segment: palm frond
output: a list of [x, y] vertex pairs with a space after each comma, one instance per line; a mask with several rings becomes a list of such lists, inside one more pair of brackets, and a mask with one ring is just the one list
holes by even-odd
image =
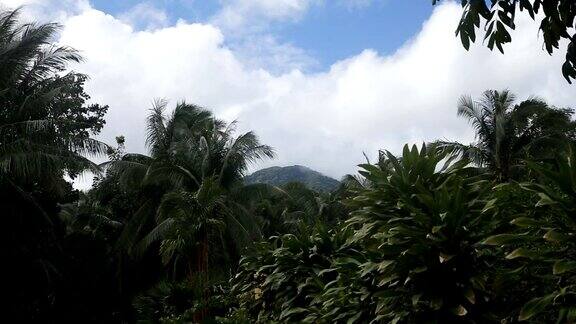
[[164, 113], [167, 105], [167, 101], [162, 99], [157, 99], [154, 103], [149, 115], [147, 119], [146, 140], [146, 144], [149, 148], [153, 155], [158, 155], [166, 149], [166, 141], [168, 135], [166, 131], [166, 119]]
[[174, 230], [175, 224], [174, 219], [169, 218], [164, 220], [154, 227], [138, 244], [136, 251], [137, 255], [142, 255], [148, 250], [151, 245], [162, 240], [162, 239], [166, 237]]
[[128, 220], [125, 225], [115, 245], [115, 249], [118, 251], [125, 251], [130, 254], [136, 252], [134, 248], [135, 248], [143, 235], [143, 231], [154, 219], [156, 203], [158, 203], [153, 199], [146, 199]]
[[442, 141], [438, 140], [430, 144], [430, 147], [438, 150], [443, 153], [447, 154], [450, 156], [457, 156], [467, 160], [479, 166], [483, 166], [484, 162], [484, 157], [482, 151], [475, 145], [466, 145], [458, 142]]
[[46, 49], [37, 54], [33, 63], [23, 77], [23, 82], [36, 82], [50, 76], [55, 71], [64, 71], [69, 62], [78, 62], [82, 61], [82, 57], [77, 50], [69, 47], [51, 45]]
[[470, 123], [474, 128], [476, 132], [477, 136], [481, 137], [483, 133], [484, 134], [490, 133], [490, 128], [486, 121], [487, 115], [487, 111], [483, 108], [469, 96], [463, 96], [459, 99], [457, 111], [457, 115], [467, 118]]

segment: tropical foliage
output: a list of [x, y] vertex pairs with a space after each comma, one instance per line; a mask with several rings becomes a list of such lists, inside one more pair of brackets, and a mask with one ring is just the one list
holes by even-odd
[[[555, 310], [558, 315], [549, 315], [557, 318], [557, 322], [566, 322], [570, 323], [576, 321], [576, 259], [573, 253], [575, 241], [576, 226], [573, 215], [575, 206], [576, 190], [576, 150], [571, 145], [566, 155], [562, 156], [552, 165], [544, 165], [530, 162], [529, 167], [540, 177], [540, 181], [521, 184], [522, 188], [537, 195], [538, 199], [535, 203], [525, 206], [510, 223], [516, 227], [505, 233], [488, 237], [483, 243], [488, 245], [503, 246], [508, 253], [505, 258], [513, 260], [519, 259], [519, 266], [529, 268], [543, 268], [541, 276], [546, 285], [539, 293], [522, 308], [519, 315], [521, 320], [526, 320]], [[494, 208], [508, 208], [504, 204]]]
[[348, 203], [352, 211], [350, 217], [331, 233], [320, 228], [311, 235], [284, 235], [260, 246], [257, 252], [241, 261], [235, 289], [240, 289], [244, 308], [254, 315], [257, 322], [346, 322], [350, 323], [375, 322], [487, 322], [495, 319], [500, 307], [497, 302], [497, 290], [489, 289], [496, 274], [490, 266], [494, 259], [493, 255], [478, 248], [477, 243], [497, 226], [498, 222], [483, 211], [487, 201], [490, 183], [467, 168], [465, 159], [455, 163], [445, 159], [446, 154], [423, 147], [410, 149], [406, 146], [400, 159], [387, 151], [378, 165], [363, 164], [361, 173], [371, 184], [368, 189], [360, 189]]
[[532, 160], [539, 161], [547, 159], [553, 159], [555, 153], [564, 149], [565, 143], [576, 136], [576, 125], [572, 120], [573, 111], [569, 109], [560, 109], [548, 106], [542, 99], [533, 98], [514, 105], [515, 96], [508, 91], [486, 91], [480, 100], [474, 101], [469, 97], [461, 97], [458, 107], [458, 115], [467, 119], [473, 127], [476, 133], [477, 142], [467, 145], [456, 142], [436, 141], [434, 145], [455, 155], [461, 155], [478, 166], [487, 168], [489, 172], [496, 176], [498, 181], [507, 181], [511, 179], [518, 179], [525, 171], [518, 169], [525, 160]]
[[[156, 101], [147, 118], [147, 154], [126, 152], [124, 136], [117, 136], [115, 148], [93, 139], [103, 128], [107, 105], [89, 104], [84, 75], [68, 71], [68, 63], [82, 60], [76, 50], [52, 44], [58, 26], [19, 23], [17, 10], [0, 13], [0, 198], [4, 219], [1, 235], [6, 247], [3, 287], [7, 298], [5, 318], [14, 322], [179, 323], [452, 323], [576, 322], [576, 168], [575, 127], [572, 109], [551, 107], [544, 100], [533, 98], [517, 103], [511, 92], [488, 90], [478, 102], [463, 96], [456, 112], [471, 123], [477, 139], [470, 145], [440, 140], [420, 146], [405, 146], [400, 155], [382, 149], [375, 163], [360, 164], [358, 174], [345, 176], [334, 190], [317, 191], [302, 183], [252, 183], [244, 178], [253, 164], [274, 156], [272, 148], [260, 142], [254, 132], [236, 133], [235, 125], [216, 118], [208, 109], [182, 102], [170, 108], [165, 100]], [[72, 189], [70, 181], [87, 171], [94, 175], [93, 187], [83, 192]], [[94, 156], [108, 160], [98, 165], [91, 161]]]

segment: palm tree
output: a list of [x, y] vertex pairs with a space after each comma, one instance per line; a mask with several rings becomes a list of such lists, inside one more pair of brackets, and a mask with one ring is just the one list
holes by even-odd
[[476, 142], [466, 145], [458, 142], [436, 141], [433, 145], [454, 155], [459, 155], [468, 159], [479, 167], [487, 169], [494, 174], [499, 181], [505, 181], [511, 178], [515, 167], [524, 159], [543, 159], [552, 158], [555, 152], [563, 147], [565, 143], [575, 138], [576, 124], [571, 120], [572, 110], [568, 109], [560, 109], [550, 106], [540, 99], [532, 98], [515, 105], [515, 96], [507, 90], [501, 91], [485, 91], [480, 100], [475, 101], [469, 96], [461, 97], [458, 107], [458, 115], [469, 120], [476, 133]]
[[[127, 187], [137, 185], [142, 193], [142, 206], [129, 220], [120, 241], [132, 252], [141, 252], [147, 249], [155, 242], [160, 241], [160, 250], [164, 263], [176, 266], [183, 259], [187, 264], [188, 278], [197, 277], [197, 273], [207, 273], [209, 256], [227, 250], [227, 239], [236, 240], [239, 248], [260, 233], [248, 214], [241, 211], [240, 206], [231, 199], [242, 186], [242, 178], [249, 164], [266, 157], [273, 157], [273, 150], [268, 146], [260, 144], [254, 132], [248, 132], [237, 137], [233, 136], [235, 123], [227, 124], [213, 117], [210, 112], [197, 106], [179, 102], [170, 117], [166, 117], [165, 111], [167, 103], [163, 101], [156, 101], [147, 120], [147, 145], [151, 155], [126, 154], [119, 160], [108, 163], [108, 171], [119, 176], [119, 181]], [[213, 252], [208, 250], [220, 246]]]
[[100, 236], [105, 237], [116, 232], [115, 230], [122, 227], [122, 223], [114, 220], [110, 210], [91, 197], [83, 193], [79, 193], [79, 199], [73, 202], [61, 205], [61, 209], [59, 215], [62, 221], [65, 225], [67, 234], [81, 233], [90, 235], [94, 237]]
[[[273, 156], [273, 150], [268, 146], [261, 144], [253, 131], [234, 137], [235, 123], [227, 124], [215, 118], [209, 111], [194, 105], [179, 103], [168, 118], [165, 113], [167, 101], [158, 100], [154, 104], [147, 121], [147, 144], [150, 155], [126, 154], [121, 158], [106, 164], [110, 176], [116, 177], [125, 188], [138, 188], [142, 200], [141, 206], [128, 220], [119, 240], [119, 245], [138, 255], [159, 243], [159, 252], [165, 265], [173, 265], [175, 275], [185, 273], [191, 285], [201, 288], [208, 282], [208, 270], [210, 259], [225, 262], [233, 252], [238, 257], [240, 249], [250, 241], [261, 236], [254, 217], [244, 209], [233, 197], [242, 196], [242, 179], [250, 163]], [[206, 310], [202, 309], [196, 319], [204, 318]], [[221, 266], [220, 273], [226, 269]]]
[[57, 181], [64, 171], [76, 173], [84, 169], [98, 170], [97, 166], [88, 159], [85, 155], [106, 153], [108, 146], [87, 136], [78, 136], [72, 132], [65, 131], [74, 120], [65, 120], [54, 115], [51, 110], [58, 100], [63, 88], [72, 86], [78, 75], [71, 73], [64, 77], [57, 75], [65, 70], [69, 62], [78, 62], [82, 59], [76, 50], [63, 46], [54, 46], [51, 42], [59, 26], [52, 24], [18, 23], [18, 10], [0, 12], [0, 104], [2, 108], [0, 115], [0, 178], [5, 179], [47, 179], [47, 175]]

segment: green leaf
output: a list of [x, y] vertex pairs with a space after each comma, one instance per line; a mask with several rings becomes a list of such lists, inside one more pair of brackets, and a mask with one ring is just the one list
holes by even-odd
[[526, 234], [499, 234], [497, 235], [491, 236], [481, 242], [481, 244], [488, 245], [498, 246], [508, 244], [514, 243], [521, 242], [526, 240]]
[[557, 231], [553, 229], [547, 232], [543, 237], [545, 239], [552, 242], [561, 243], [567, 241], [572, 237], [568, 235]]
[[520, 312], [519, 319], [520, 321], [524, 321], [529, 319], [535, 315], [541, 312], [550, 305], [554, 298], [554, 295], [548, 295], [546, 296], [533, 299], [524, 305]]
[[356, 266], [360, 266], [361, 264], [361, 262], [357, 260], [352, 257], [346, 257], [338, 259], [337, 264], [340, 265], [352, 264]]
[[529, 250], [525, 248], [519, 248], [506, 255], [505, 259], [513, 259], [523, 257], [523, 258], [527, 258], [532, 260], [541, 258], [540, 257], [540, 255], [536, 252]]
[[553, 274], [557, 275], [560, 274], [571, 271], [576, 270], [576, 261], [559, 260], [554, 263], [553, 268]]
[[422, 296], [422, 294], [416, 294], [414, 295], [413, 295], [411, 299], [412, 301], [412, 305], [415, 306], [416, 306]]
[[384, 260], [376, 264], [377, 266], [378, 271], [383, 272], [389, 267], [394, 264], [395, 264], [395, 261], [391, 260]]
[[433, 310], [438, 310], [442, 307], [443, 303], [443, 299], [438, 297], [431, 300], [430, 305]]
[[468, 312], [464, 306], [460, 305], [457, 307], [452, 309], [452, 312], [456, 315], [461, 316], [465, 316]]
[[382, 278], [378, 284], [379, 287], [381, 287], [385, 285], [398, 278], [398, 276], [396, 275], [393, 275], [389, 276]]
[[280, 318], [281, 319], [285, 319], [288, 317], [293, 315], [302, 313], [307, 312], [307, 309], [299, 307], [295, 307], [297, 308], [287, 309], [281, 313]]
[[440, 263], [442, 263], [446, 262], [450, 260], [455, 256], [453, 255], [449, 255], [444, 253], [440, 253], [439, 255], [439, 259]]
[[327, 273], [332, 272], [338, 270], [333, 268], [327, 268], [329, 269], [324, 269], [318, 272], [318, 275], [319, 277], [322, 276]]
[[499, 199], [496, 198], [489, 200], [486, 204], [482, 211], [482, 213], [484, 213], [495, 207], [495, 205], [498, 200]]
[[420, 266], [420, 267], [415, 268], [409, 271], [411, 272], [408, 273], [412, 274], [416, 274], [424, 272], [428, 270], [428, 267], [424, 266]]
[[509, 223], [520, 227], [526, 227], [537, 226], [541, 224], [540, 222], [531, 218], [527, 217], [519, 217], [514, 219]]
[[469, 50], [470, 46], [470, 40], [467, 34], [460, 31], [460, 36], [463, 47], [467, 50]]
[[431, 231], [433, 234], [437, 234], [440, 231], [446, 226], [444, 225], [440, 225], [438, 226], [434, 226]]
[[554, 200], [548, 195], [544, 193], [540, 192], [539, 191], [538, 195], [540, 198], [536, 206], [545, 206], [550, 205], [558, 203]]
[[476, 297], [474, 292], [473, 289], [469, 288], [468, 288], [464, 295], [466, 295], [465, 296], [471, 304], [475, 304], [476, 302]]
[[347, 324], [352, 324], [356, 322], [362, 315], [362, 313], [360, 310], [356, 315], [350, 318], [347, 322]]

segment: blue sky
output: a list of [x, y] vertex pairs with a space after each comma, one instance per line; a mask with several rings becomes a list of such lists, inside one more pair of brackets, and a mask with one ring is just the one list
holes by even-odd
[[429, 1], [421, 0], [410, 0], [408, 1], [387, 1], [370, 4], [368, 7], [351, 9], [341, 5], [332, 4], [313, 8], [301, 22], [286, 26], [279, 31], [282, 38], [310, 52], [314, 57], [318, 58], [324, 67], [337, 61], [359, 53], [365, 49], [373, 49], [384, 55], [391, 53], [418, 32], [424, 22], [433, 11]]
[[[157, 0], [148, 2], [159, 8], [164, 9], [169, 15], [172, 21], [176, 21], [179, 17], [193, 22], [197, 21], [201, 22], [215, 13], [220, 6], [220, 1], [216, 0]], [[119, 1], [103, 0], [92, 0], [90, 2], [93, 8], [115, 15], [128, 11], [135, 6], [143, 2], [140, 0], [123, 0]]]
[[[366, 49], [372, 49], [383, 55], [391, 54], [420, 30], [424, 21], [429, 17], [433, 10], [430, 1], [424, 0], [393, 1], [387, 0], [365, 1], [364, 5], [347, 5], [343, 2], [331, 0], [312, 5], [300, 18], [291, 20], [275, 22], [268, 25], [265, 32], [274, 36], [279, 43], [287, 43], [302, 50], [317, 62], [309, 70], [317, 71], [326, 69], [335, 62], [359, 53]], [[222, 3], [217, 0], [162, 0], [148, 3], [165, 12], [171, 24], [182, 18], [190, 23], [197, 22], [206, 23], [221, 9]], [[91, 4], [95, 8], [113, 15], [121, 15], [143, 2], [138, 0], [113, 1], [107, 0], [92, 0]]]

